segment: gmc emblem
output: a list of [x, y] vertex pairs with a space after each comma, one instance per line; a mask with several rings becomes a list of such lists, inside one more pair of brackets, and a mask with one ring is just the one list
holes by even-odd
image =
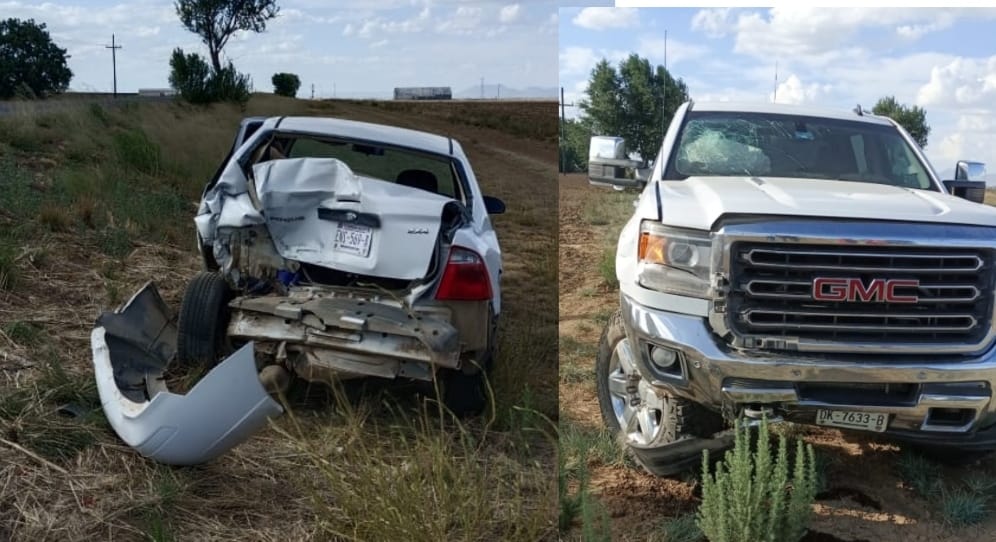
[[909, 296], [897, 295], [895, 291], [898, 288], [919, 287], [919, 280], [890, 280], [878, 278], [874, 279], [866, 286], [860, 278], [834, 278], [820, 277], [813, 280], [812, 298], [818, 301], [840, 302], [844, 301], [851, 302], [918, 303], [918, 296]]

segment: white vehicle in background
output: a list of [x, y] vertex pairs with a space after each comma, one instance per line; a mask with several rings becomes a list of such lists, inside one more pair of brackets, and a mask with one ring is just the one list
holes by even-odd
[[625, 140], [621, 137], [609, 136], [594, 136], [590, 138], [588, 169], [589, 182], [594, 185], [611, 187], [620, 191], [626, 188], [639, 188], [645, 184], [648, 171], [642, 168], [644, 162], [637, 160], [631, 159], [626, 150]]
[[[438, 383], [443, 401], [458, 415], [480, 411], [485, 405], [484, 375], [492, 363], [501, 299], [501, 250], [488, 215], [504, 212], [503, 202], [482, 194], [468, 160], [457, 141], [442, 136], [388, 126], [325, 118], [278, 117], [244, 119], [229, 156], [206, 187], [195, 222], [205, 270], [190, 281], [176, 318], [150, 282], [117, 311], [102, 314], [92, 334], [93, 363], [106, 417], [122, 439], [145, 455], [170, 464], [194, 464], [210, 460], [241, 442], [283, 410], [271, 396], [285, 391], [292, 376], [319, 383], [370, 376]], [[164, 384], [164, 373], [176, 363], [208, 372], [186, 395], [171, 393]]]
[[933, 451], [954, 456], [996, 450], [996, 303], [996, 209], [983, 205], [982, 163], [958, 162], [954, 179], [941, 181], [916, 143], [896, 122], [857, 109], [854, 113], [770, 104], [688, 103], [681, 105], [669, 127], [647, 185], [619, 238], [615, 261], [622, 309], [605, 328], [596, 363], [598, 396], [605, 424], [621, 434], [636, 459], [650, 472], [669, 475], [701, 462], [701, 449], [729, 446], [728, 421], [743, 416], [874, 432]]

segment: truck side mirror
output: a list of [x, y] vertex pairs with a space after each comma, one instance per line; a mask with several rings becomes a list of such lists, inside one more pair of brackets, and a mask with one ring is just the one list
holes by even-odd
[[594, 185], [609, 186], [620, 190], [629, 187], [637, 187], [644, 183], [644, 180], [628, 173], [643, 165], [638, 161], [629, 159], [625, 150], [625, 143], [624, 138], [604, 136], [593, 136], [590, 141], [589, 151], [588, 172], [589, 182]]
[[977, 203], [983, 203], [985, 198], [986, 183], [983, 181], [955, 180], [945, 180], [943, 183], [950, 194]]
[[986, 172], [985, 164], [981, 162], [969, 161], [963, 160], [957, 162], [955, 170], [955, 180], [964, 181], [979, 181]]
[[985, 198], [986, 183], [981, 179], [985, 173], [985, 163], [963, 160], [957, 162], [955, 169], [955, 180], [944, 180], [943, 183], [950, 194], [977, 203], [983, 203]]

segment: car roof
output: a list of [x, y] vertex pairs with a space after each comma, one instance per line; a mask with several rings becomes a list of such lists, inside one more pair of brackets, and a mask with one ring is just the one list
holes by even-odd
[[856, 114], [853, 110], [842, 110], [809, 106], [756, 102], [702, 102], [694, 101], [691, 107], [691, 111], [716, 112], [741, 112], [783, 114], [829, 118], [888, 125], [892, 124], [887, 118], [874, 115], [868, 112], [861, 115]]
[[412, 148], [443, 155], [452, 155], [453, 145], [450, 138], [436, 134], [393, 126], [326, 117], [271, 117], [266, 123], [279, 131], [285, 131], [346, 138], [381, 143], [393, 146]]

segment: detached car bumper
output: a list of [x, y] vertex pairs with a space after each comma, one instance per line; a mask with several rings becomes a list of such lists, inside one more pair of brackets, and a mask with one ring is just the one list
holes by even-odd
[[[817, 410], [825, 409], [888, 414], [888, 421], [884, 434], [893, 439], [914, 442], [928, 447], [984, 450], [996, 449], [996, 403], [991, 399], [996, 376], [996, 347], [978, 356], [865, 356], [759, 353], [730, 349], [713, 334], [704, 318], [654, 309], [641, 305], [624, 294], [621, 298], [623, 320], [639, 372], [656, 390], [687, 398], [716, 411], [731, 411], [744, 406], [770, 406], [787, 421], [815, 424]], [[650, 361], [653, 348], [671, 349], [677, 353], [675, 362], [666, 368]]]
[[176, 340], [175, 320], [153, 284], [149, 282], [119, 310], [102, 314], [91, 336], [94, 370], [102, 406], [109, 422], [120, 438], [143, 455], [163, 463], [178, 465], [192, 465], [212, 460], [244, 441], [265, 425], [268, 419], [283, 413], [280, 405], [269, 396], [258, 378], [252, 344], [247, 344], [208, 373], [184, 396], [167, 391], [162, 373], [174, 356]]

